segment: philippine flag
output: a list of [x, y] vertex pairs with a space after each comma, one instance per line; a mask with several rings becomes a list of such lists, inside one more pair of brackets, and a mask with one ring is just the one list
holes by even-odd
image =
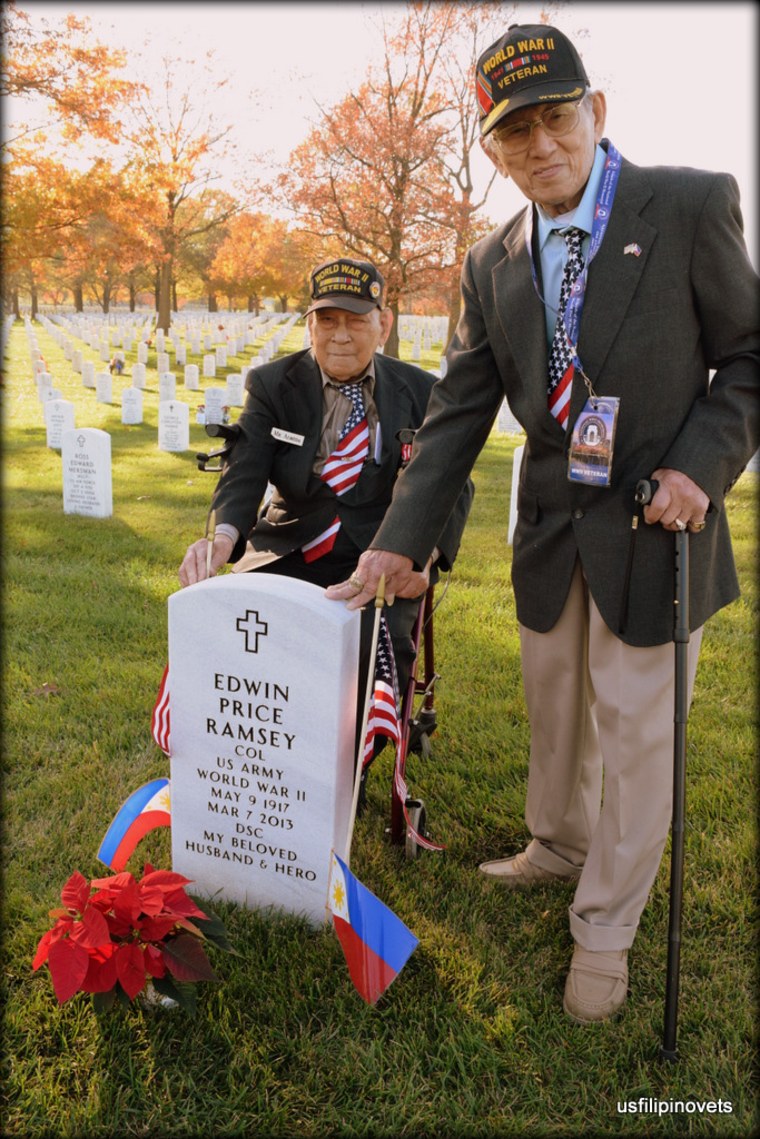
[[367, 1003], [374, 1004], [397, 976], [418, 944], [418, 940], [396, 915], [359, 882], [340, 858], [332, 851], [328, 902], [336, 932], [344, 952], [351, 978], [358, 992]]
[[123, 870], [137, 845], [146, 834], [158, 827], [171, 825], [170, 802], [170, 781], [166, 778], [160, 778], [143, 785], [128, 798], [117, 813], [102, 842], [97, 856], [99, 860], [118, 873]]

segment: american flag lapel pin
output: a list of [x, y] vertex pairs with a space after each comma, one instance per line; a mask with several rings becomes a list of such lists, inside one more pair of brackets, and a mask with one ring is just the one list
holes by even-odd
[[624, 255], [631, 254], [637, 257], [640, 257], [642, 251], [640, 246], [636, 242], [630, 243], [625, 246], [623, 251]]

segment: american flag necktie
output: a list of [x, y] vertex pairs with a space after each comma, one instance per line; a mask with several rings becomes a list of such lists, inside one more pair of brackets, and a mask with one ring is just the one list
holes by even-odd
[[[340, 385], [340, 392], [351, 401], [352, 409], [339, 437], [338, 445], [326, 462], [320, 477], [340, 496], [357, 483], [363, 464], [369, 453], [369, 431], [363, 399], [361, 382]], [[301, 548], [306, 562], [311, 562], [327, 554], [334, 546], [340, 526], [340, 520], [337, 514], [330, 526], [317, 537]]]
[[582, 271], [583, 263], [581, 252], [581, 243], [585, 233], [576, 227], [570, 227], [560, 233], [567, 246], [568, 256], [561, 285], [558, 314], [552, 343], [549, 356], [548, 406], [551, 413], [564, 428], [569, 415], [569, 408], [574, 366], [564, 321], [564, 314], [572, 286]]

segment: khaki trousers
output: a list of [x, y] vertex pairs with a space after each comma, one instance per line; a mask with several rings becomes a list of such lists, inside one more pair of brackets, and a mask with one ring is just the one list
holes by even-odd
[[[644, 648], [625, 645], [603, 622], [578, 565], [561, 618], [547, 634], [520, 627], [523, 680], [532, 733], [525, 819], [533, 837], [526, 854], [535, 865], [562, 873], [570, 867], [583, 867], [569, 911], [571, 936], [587, 950], [613, 951], [630, 948], [659, 865], [670, 828], [672, 806], [675, 650], [673, 643]], [[691, 702], [702, 631], [692, 632], [688, 648], [688, 697]]]

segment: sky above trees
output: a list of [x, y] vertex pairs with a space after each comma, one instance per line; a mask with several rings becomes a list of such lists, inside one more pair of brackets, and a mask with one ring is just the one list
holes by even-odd
[[[147, 288], [154, 276], [162, 322], [168, 321], [172, 289], [234, 293], [251, 301], [265, 288], [281, 298], [298, 291], [303, 261], [320, 254], [320, 239], [376, 260], [388, 277], [392, 301], [432, 296], [454, 318], [458, 303], [458, 271], [465, 248], [484, 228], [509, 217], [525, 203], [513, 184], [497, 177], [479, 148], [470, 80], [475, 59], [510, 23], [549, 19], [578, 43], [593, 85], [608, 92], [608, 135], [633, 162], [693, 165], [733, 171], [741, 187], [750, 251], [756, 254], [755, 4], [518, 4], [290, 3], [187, 5], [176, 3], [19, 3], [5, 8], [27, 14], [9, 41], [11, 66], [3, 86], [6, 212], [12, 236], [7, 265], [26, 289], [40, 282], [106, 302], [113, 288]], [[731, 71], [731, 97], [719, 97], [717, 81]]]
[[[756, 250], [757, 180], [757, 124], [756, 97], [758, 5], [753, 2], [615, 3], [502, 4], [503, 24], [538, 21], [542, 12], [577, 41], [593, 84], [608, 92], [608, 132], [624, 155], [638, 164], [669, 163], [732, 171], [739, 180], [750, 248]], [[59, 19], [67, 11], [88, 15], [99, 38], [128, 50], [134, 75], [149, 79], [164, 52], [200, 61], [211, 51], [214, 73], [227, 81], [220, 99], [233, 121], [233, 147], [223, 173], [230, 179], [248, 169], [247, 153], [283, 161], [305, 139], [322, 108], [341, 99], [362, 80], [371, 61], [377, 58], [379, 17], [403, 6], [395, 2], [299, 2], [280, 0], [275, 2], [192, 4], [157, 2], [37, 3], [20, 1], [19, 6], [33, 17]], [[518, 191], [501, 179], [490, 192], [487, 211], [492, 218], [509, 217], [522, 204]], [[486, 158], [473, 154], [473, 169], [477, 184], [484, 187], [491, 171]], [[668, 118], [676, 106], [687, 110], [674, 122]]]

